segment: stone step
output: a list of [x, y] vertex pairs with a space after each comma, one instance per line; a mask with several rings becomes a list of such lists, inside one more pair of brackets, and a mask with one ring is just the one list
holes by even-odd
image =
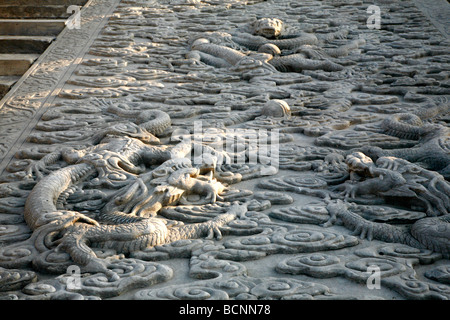
[[0, 76], [0, 100], [4, 97], [11, 88], [21, 77], [22, 76]]
[[0, 76], [20, 76], [24, 74], [39, 56], [39, 54], [0, 54]]
[[44, 36], [57, 35], [64, 29], [65, 25], [66, 19], [0, 19], [0, 35], [12, 35], [35, 36]]
[[16, 36], [2, 35], [0, 38], [0, 53], [43, 53], [45, 50], [56, 37], [50, 36]]
[[14, 5], [0, 5], [0, 19], [25, 19], [29, 18], [40, 19], [63, 18], [67, 18], [71, 16], [72, 12], [68, 13], [67, 9], [69, 5], [24, 5], [20, 6]]

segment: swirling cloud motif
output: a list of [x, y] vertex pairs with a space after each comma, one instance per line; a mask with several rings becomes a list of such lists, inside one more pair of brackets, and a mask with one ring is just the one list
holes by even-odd
[[264, 279], [260, 278], [246, 277], [234, 277], [236, 278], [219, 281], [205, 281], [195, 284], [191, 284], [179, 286], [171, 286], [160, 289], [146, 289], [136, 292], [133, 299], [142, 300], [215, 300], [226, 300], [230, 299], [249, 300], [261, 299], [266, 300], [277, 300], [284, 299], [301, 300], [309, 300], [323, 297], [332, 293], [327, 286], [318, 283], [302, 281], [294, 279], [281, 279], [268, 277]]
[[265, 232], [258, 235], [231, 240], [226, 241], [223, 245], [227, 248], [265, 252], [266, 254], [312, 252], [327, 250], [334, 250], [357, 245], [359, 242], [356, 237], [345, 235], [328, 231], [324, 231], [318, 228], [314, 228], [312, 227], [305, 227], [288, 229], [280, 227], [276, 228], [271, 232]]
[[[0, 299], [106, 299], [110, 298], [161, 299], [293, 299], [368, 298], [363, 289], [371, 275], [366, 271], [377, 266], [384, 296], [408, 299], [450, 299], [448, 259], [449, 218], [450, 137], [448, 133], [448, 43], [421, 13], [410, 0], [383, 2], [382, 29], [366, 30], [367, 12], [361, 9], [361, 0], [306, 1], [220, 0], [191, 0], [151, 1], [151, 6], [136, 6], [136, 1], [92, 0], [82, 16], [83, 28], [61, 35], [16, 87], [5, 103], [0, 102], [0, 270]], [[196, 186], [204, 192], [182, 192], [164, 181], [180, 182], [197, 173], [197, 163], [185, 170], [183, 165], [156, 169], [156, 157], [184, 138], [194, 139], [201, 136], [203, 146], [225, 150], [232, 137], [232, 154], [215, 153], [221, 166], [206, 174], [203, 166]], [[242, 163], [221, 161], [253, 155], [255, 138], [238, 132], [260, 132], [278, 148], [279, 161]], [[40, 210], [31, 200], [27, 210], [41, 213], [29, 219], [25, 218], [24, 207], [35, 185], [44, 180], [37, 189], [47, 196], [31, 195], [37, 203], [54, 203], [55, 210]], [[209, 221], [220, 222], [198, 237], [217, 235], [218, 239], [178, 239], [190, 234], [191, 224], [209, 225]], [[236, 201], [248, 209], [238, 220], [216, 220]], [[83, 252], [88, 249], [97, 262], [77, 275], [68, 271], [84, 265]], [[155, 227], [171, 234], [164, 245], [144, 233]], [[59, 171], [57, 193], [50, 192], [47, 178]], [[373, 167], [359, 157], [346, 158], [357, 151], [372, 159]], [[259, 160], [267, 160], [277, 152], [258, 152]], [[158, 202], [159, 192], [169, 192], [168, 202]], [[347, 206], [334, 206], [329, 203], [344, 197]], [[82, 244], [76, 236], [91, 224]], [[109, 239], [98, 238], [107, 229]], [[112, 13], [108, 21], [97, 18]], [[368, 239], [357, 239], [351, 230]], [[152, 217], [148, 224], [138, 221]], [[144, 237], [133, 238], [141, 230]], [[341, 221], [345, 226], [330, 226]]]
[[37, 276], [35, 272], [17, 269], [10, 269], [0, 268], [0, 292], [3, 292], [17, 290], [22, 288], [28, 284], [37, 281]]
[[430, 279], [440, 282], [444, 284], [449, 284], [450, 282], [450, 266], [443, 265], [432, 269], [427, 271], [426, 270], [425, 276]]
[[173, 270], [165, 265], [132, 259], [118, 259], [111, 262], [111, 268], [114, 268], [118, 277], [115, 279], [108, 279], [103, 273], [99, 273], [90, 275], [82, 274], [78, 274], [78, 280], [77, 285], [69, 285], [73, 280], [74, 274], [64, 274], [53, 280], [45, 280], [28, 286], [24, 288], [23, 293], [28, 295], [27, 298], [36, 300], [43, 299], [104, 299], [117, 296], [133, 288], [145, 286], [151, 286], [171, 279], [173, 275]]
[[92, 276], [81, 279], [81, 289], [84, 294], [98, 296], [102, 298], [116, 296], [121, 292], [127, 291], [129, 288], [138, 287], [145, 285], [152, 285], [169, 280], [173, 275], [173, 270], [165, 265], [149, 262], [145, 262], [133, 259], [128, 259], [126, 260], [121, 260], [113, 261], [111, 268], [122, 271], [117, 273], [120, 277], [115, 281], [110, 281], [102, 274], [92, 275]]
[[[413, 264], [421, 263], [426, 264], [440, 259], [440, 255], [427, 250], [421, 250], [402, 245], [394, 244], [356, 250], [355, 255], [337, 256], [326, 253], [311, 253], [293, 256], [286, 259], [278, 263], [276, 270], [281, 273], [299, 275], [307, 275], [316, 278], [321, 278], [344, 277], [354, 281], [363, 285], [367, 285], [372, 275], [371, 268], [377, 268], [380, 282], [380, 286], [384, 286], [412, 299], [416, 299], [423, 297], [441, 299], [448, 299], [450, 296], [450, 291], [443, 287], [430, 282], [420, 280], [413, 268]], [[428, 274], [432, 279], [432, 274]]]
[[163, 288], [162, 290], [158, 290], [148, 289], [139, 291], [134, 295], [134, 299], [139, 300], [225, 300], [230, 299], [228, 295], [225, 291], [196, 284], [197, 285], [174, 286]]
[[329, 219], [329, 215], [324, 202], [317, 201], [301, 206], [293, 206], [275, 209], [270, 212], [269, 215], [274, 218], [280, 219], [284, 221], [299, 223], [312, 224], [318, 224], [325, 223]]
[[252, 288], [253, 289], [249, 292], [259, 299], [285, 299], [300, 300], [311, 299], [317, 296], [325, 294], [329, 292], [329, 288], [323, 285], [315, 283], [302, 281], [294, 279], [289, 279], [269, 278]]

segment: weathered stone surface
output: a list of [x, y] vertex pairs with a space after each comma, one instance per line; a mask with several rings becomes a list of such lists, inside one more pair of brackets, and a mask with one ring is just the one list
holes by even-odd
[[[60, 32], [64, 29], [67, 24], [69, 28], [74, 26], [78, 26], [79, 12], [82, 6], [87, 2], [86, 0], [70, 1], [61, 0], [41, 1], [0, 1], [0, 55], [2, 55], [0, 66], [0, 76], [23, 76], [37, 57], [30, 59], [22, 57], [25, 54], [33, 54], [37, 56], [43, 53]], [[4, 97], [7, 93], [18, 80], [11, 82], [11, 79], [0, 79], [0, 99]]]
[[438, 18], [436, 6], [448, 10], [448, 3], [436, 2], [434, 6], [411, 0], [380, 3], [380, 28], [373, 27], [376, 11], [367, 11], [372, 1], [139, 1], [92, 0], [81, 10], [81, 28], [64, 29], [25, 78], [0, 102], [0, 292], [3, 299], [137, 299], [141, 300], [264, 299], [278, 300], [327, 299], [450, 299], [449, 274], [450, 230], [448, 44], [445, 22], [430, 22], [429, 17]]

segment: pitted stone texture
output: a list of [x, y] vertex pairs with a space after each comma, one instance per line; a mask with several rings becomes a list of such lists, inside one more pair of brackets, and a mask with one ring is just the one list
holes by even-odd
[[[374, 1], [150, 1], [117, 1], [95, 0], [82, 10], [81, 30], [65, 30], [35, 66], [33, 73], [18, 83], [17, 90], [1, 106], [0, 260], [4, 282], [3, 298], [34, 299], [448, 299], [447, 260], [436, 246], [415, 248], [410, 237], [433, 244], [421, 231], [449, 232], [445, 216], [427, 217], [448, 211], [448, 188], [442, 154], [448, 149], [448, 40], [411, 1], [380, 2], [381, 29], [368, 29], [368, 8]], [[223, 238], [175, 240], [148, 246], [133, 237], [137, 235], [127, 222], [151, 218], [154, 224], [141, 223], [145, 232], [155, 226], [175, 230], [208, 223], [229, 211], [234, 202], [247, 206], [247, 212], [212, 231]], [[168, 149], [185, 140], [201, 143], [200, 153], [222, 148], [219, 159], [204, 162], [208, 167], [185, 166], [172, 175], [170, 165], [158, 168], [153, 160], [163, 159], [140, 152], [153, 144], [154, 151]], [[35, 207], [37, 228], [32, 233], [24, 220], [24, 204], [39, 193], [57, 208], [46, 214], [44, 205]], [[77, 249], [91, 251], [104, 265], [96, 274], [85, 274], [75, 258]], [[208, 194], [215, 203], [205, 203], [205, 194], [195, 192], [177, 193], [177, 188], [195, 178], [216, 191]], [[255, 36], [249, 27], [260, 18], [283, 20], [281, 32], [270, 28]], [[276, 70], [267, 56], [285, 55], [304, 68]], [[278, 51], [270, 44], [261, 49], [244, 47], [259, 37], [282, 44]], [[370, 271], [379, 266], [381, 290], [370, 290]], [[159, 192], [172, 197], [159, 208], [147, 200]], [[375, 166], [359, 164], [350, 157], [358, 151], [369, 157]], [[65, 185], [58, 185], [55, 199], [49, 179], [64, 176]], [[346, 200], [344, 211], [332, 207], [338, 199]], [[93, 226], [95, 232], [89, 232], [85, 243], [82, 233]], [[106, 231], [113, 238], [104, 242], [100, 236]], [[100, 217], [108, 219], [108, 224], [95, 225]], [[93, 170], [73, 170], [73, 166], [86, 166]], [[288, 45], [306, 41], [298, 50]], [[80, 278], [71, 272], [80, 267]], [[350, 234], [354, 229], [361, 237]]]

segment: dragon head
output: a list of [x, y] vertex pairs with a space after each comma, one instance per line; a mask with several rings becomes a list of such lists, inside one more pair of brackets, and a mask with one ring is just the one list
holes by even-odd
[[199, 157], [194, 159], [194, 163], [198, 169], [200, 175], [210, 174], [214, 175], [217, 164], [217, 157], [214, 156], [208, 153], [204, 153]]
[[132, 122], [121, 122], [123, 123], [118, 123], [111, 126], [106, 129], [101, 133], [103, 137], [108, 136], [126, 136], [140, 140], [147, 144], [154, 144], [152, 145], [160, 144], [160, 140], [155, 136], [140, 126]]
[[279, 19], [273, 18], [261, 18], [252, 23], [253, 33], [255, 35], [263, 36], [267, 38], [274, 38], [280, 36], [284, 28], [284, 24], [282, 23], [284, 22]]

